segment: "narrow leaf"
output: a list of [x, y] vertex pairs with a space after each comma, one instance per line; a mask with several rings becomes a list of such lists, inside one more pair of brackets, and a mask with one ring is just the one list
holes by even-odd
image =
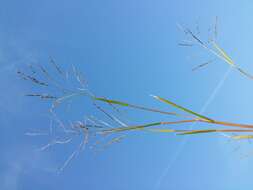
[[133, 126], [125, 127], [115, 128], [107, 130], [102, 131], [104, 132], [119, 132], [133, 130], [138, 130], [149, 127], [154, 126], [160, 125], [163, 123], [161, 122], [155, 122], [157, 123], [152, 123], [144, 125]]
[[109, 104], [114, 104], [118, 105], [132, 108], [146, 111], [158, 113], [163, 114], [170, 115], [179, 116], [183, 116], [176, 113], [172, 112], [168, 112], [156, 109], [145, 107], [137, 105], [131, 104], [128, 103], [115, 100], [108, 99], [101, 97], [97, 97], [93, 96], [93, 99], [96, 100], [108, 103]]
[[195, 130], [181, 133], [177, 134], [180, 135], [188, 135], [193, 134], [206, 133], [217, 132], [217, 130], [213, 130], [211, 129], [209, 130]]
[[105, 102], [112, 104], [118, 104], [116, 105], [127, 106], [125, 107], [129, 106], [129, 104], [124, 102], [117, 101], [113, 100], [111, 100], [104, 98], [94, 97], [95, 100], [97, 100]]
[[196, 116], [209, 122], [213, 122], [215, 121], [209, 118], [199, 114], [188, 109], [174, 103], [170, 101], [165, 99], [158, 96], [153, 96], [155, 99], [156, 97], [156, 99], [168, 104], [173, 106], [183, 111]]

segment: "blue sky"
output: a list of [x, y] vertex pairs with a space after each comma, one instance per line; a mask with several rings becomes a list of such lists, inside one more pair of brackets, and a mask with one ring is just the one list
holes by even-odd
[[[218, 42], [231, 56], [236, 63], [253, 74], [252, 56], [252, 13], [253, 3], [249, 1], [206, 1], [194, 0], [190, 1], [138, 0], [118, 1], [114, 0], [102, 1], [97, 0], [89, 1], [56, 1], [28, 1], [1, 0], [0, 5], [0, 100], [0, 125], [2, 129], [0, 136], [0, 145], [3, 153], [0, 159], [0, 189], [13, 190], [50, 189], [90, 189], [94, 190], [109, 189], [136, 190], [197, 189], [250, 189], [253, 184], [251, 177], [252, 173], [252, 157], [240, 158], [244, 155], [252, 152], [252, 146], [249, 142], [239, 143], [232, 142], [218, 135], [201, 135], [188, 138], [176, 136], [172, 134], [133, 133], [121, 142], [110, 147], [104, 151], [96, 154], [91, 151], [85, 151], [74, 160], [60, 175], [53, 171], [64, 162], [78, 144], [54, 146], [46, 151], [38, 151], [38, 148], [48, 143], [48, 137], [28, 137], [23, 134], [32, 130], [48, 130], [50, 123], [48, 116], [49, 104], [22, 96], [36, 90], [33, 85], [20, 80], [16, 75], [16, 70], [25, 68], [26, 64], [37, 64], [48, 65], [48, 57], [52, 56], [62, 68], [69, 69], [72, 65], [84, 72], [90, 88], [95, 94], [134, 103], [153, 106], [169, 111], [173, 109], [154, 100], [148, 95], [153, 94], [167, 98], [198, 112], [202, 111], [210, 117], [236, 122], [253, 123], [252, 110], [252, 81], [232, 70], [227, 76], [204, 111], [204, 106], [228, 70], [228, 65], [220, 60], [197, 72], [190, 71], [193, 67], [210, 59], [212, 57], [200, 48], [182, 48], [177, 45], [185, 37], [177, 27], [177, 22], [194, 29], [198, 22], [201, 37], [206, 39], [208, 28], [218, 16]], [[79, 98], [62, 117], [76, 119], [86, 113], [93, 114], [91, 108]], [[126, 114], [135, 123], [153, 122], [165, 118], [158, 115], [126, 110]], [[199, 127], [185, 125], [181, 127]], [[240, 145], [239, 151], [233, 151]]]

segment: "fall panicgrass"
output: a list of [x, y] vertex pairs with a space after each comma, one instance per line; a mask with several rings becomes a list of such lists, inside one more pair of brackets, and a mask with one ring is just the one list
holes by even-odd
[[[138, 132], [145, 131], [155, 133], [175, 133], [178, 135], [189, 135], [205, 133], [249, 133], [253, 132], [253, 125], [240, 124], [220, 121], [215, 120], [186, 108], [164, 98], [157, 96], [152, 96], [152, 97], [177, 109], [184, 113], [173, 112], [169, 112], [157, 109], [128, 103], [116, 100], [94, 96], [88, 89], [83, 89], [84, 85], [81, 82], [80, 77], [76, 77], [78, 83], [80, 84], [81, 88], [72, 89], [61, 93], [63, 94], [58, 97], [44, 93], [45, 94], [38, 94], [34, 93], [26, 95], [32, 97], [38, 97], [42, 99], [53, 101], [50, 111], [54, 119], [60, 128], [64, 133], [64, 137], [60, 138], [54, 138], [48, 143], [42, 146], [39, 150], [43, 151], [55, 145], [65, 145], [71, 143], [76, 136], [82, 136], [82, 139], [77, 147], [64, 162], [58, 171], [64, 170], [72, 160], [82, 152], [89, 143], [89, 148], [96, 152], [108, 148], [110, 145], [121, 142], [128, 135], [124, 132], [134, 131]], [[92, 104], [97, 110], [105, 115], [109, 119], [115, 123], [113, 126], [104, 121], [99, 120], [92, 117], [87, 117], [86, 122], [78, 121], [71, 123], [67, 126], [59, 119], [54, 111], [58, 105], [69, 99], [76, 97], [77, 96], [85, 96], [89, 98]], [[117, 114], [120, 110], [117, 106], [135, 109], [137, 110], [160, 114], [182, 118], [187, 118], [187, 119], [175, 121], [162, 121], [149, 123], [141, 125], [130, 125], [121, 121], [121, 119], [108, 112], [103, 106], [98, 104], [99, 102], [109, 104]], [[192, 130], [186, 129], [176, 129], [171, 127], [174, 125], [179, 125], [193, 123], [197, 122], [230, 127], [236, 127], [239, 129], [221, 129], [217, 128], [211, 129]], [[247, 135], [235, 135], [229, 136], [231, 139], [238, 140], [253, 138], [253, 135], [245, 134]], [[158, 128], [158, 126], [170, 126], [170, 128]], [[106, 137], [110, 137], [111, 135], [115, 136], [106, 141]], [[44, 68], [44, 73], [49, 73]], [[37, 135], [29, 135], [33, 137]]]
[[[100, 96], [95, 96], [88, 88], [87, 82], [82, 73], [72, 66], [72, 72], [66, 72], [50, 57], [50, 65], [53, 67], [57, 74], [53, 77], [45, 67], [41, 65], [34, 66], [30, 65], [31, 75], [20, 71], [16, 72], [22, 79], [31, 81], [34, 84], [45, 87], [50, 87], [56, 90], [59, 94], [55, 95], [50, 93], [30, 93], [25, 96], [36, 97], [45, 100], [51, 100], [52, 104], [50, 112], [57, 124], [63, 132], [63, 137], [59, 139], [55, 137], [48, 143], [40, 148], [40, 150], [45, 150], [50, 147], [57, 144], [67, 144], [71, 143], [73, 138], [77, 136], [82, 136], [81, 142], [59, 169], [60, 172], [69, 164], [71, 160], [84, 150], [87, 145], [93, 150], [102, 150], [113, 144], [120, 142], [127, 137], [127, 133], [131, 131], [139, 132], [166, 133], [174, 133], [178, 135], [196, 135], [208, 133], [213, 133], [228, 134], [223, 136], [233, 140], [253, 139], [253, 125], [220, 121], [205, 115], [195, 112], [190, 109], [177, 104], [169, 100], [152, 94], [153, 98], [172, 107], [176, 108], [179, 112], [170, 112], [154, 108], [129, 103], [124, 101], [120, 101]], [[68, 100], [81, 96], [88, 98], [97, 111], [104, 114], [114, 124], [110, 124], [103, 120], [96, 119], [95, 117], [87, 116], [85, 121], [70, 122], [67, 126], [58, 117], [55, 112], [56, 107]], [[215, 61], [217, 58], [225, 62], [245, 76], [252, 79], [253, 77], [238, 66], [234, 62], [226, 52], [220, 47], [216, 41], [217, 37], [217, 17], [216, 19], [213, 34], [214, 37], [205, 42], [198, 36], [199, 32], [195, 33], [189, 29], [179, 26], [186, 36], [190, 36], [190, 40], [179, 43], [180, 46], [191, 47], [196, 44], [199, 45], [213, 55], [215, 58], [203, 63], [192, 69], [194, 71], [207, 66]], [[120, 107], [130, 108], [136, 110], [176, 117], [181, 119], [174, 121], [164, 121], [152, 122], [144, 124], [129, 125], [128, 123], [122, 121], [121, 117], [116, 116], [105, 109], [103, 104], [109, 105], [114, 113], [119, 115], [121, 111]], [[195, 129], [183, 128], [175, 128], [175, 125], [180, 126], [184, 126], [191, 123], [204, 123], [212, 126], [212, 128]], [[65, 86], [68, 82], [70, 75], [74, 78], [78, 85], [77, 87], [72, 86], [68, 87]], [[39, 74], [44, 75], [44, 80], [39, 80]], [[31, 136], [37, 136], [31, 133], [27, 133]], [[53, 128], [50, 128], [51, 135]], [[163, 129], [158, 127], [163, 125]], [[60, 79], [56, 80], [59, 75]]]

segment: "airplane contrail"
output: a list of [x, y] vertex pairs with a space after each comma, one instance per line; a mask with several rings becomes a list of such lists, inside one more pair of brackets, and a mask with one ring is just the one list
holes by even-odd
[[[172, 158], [168, 163], [161, 175], [156, 184], [155, 185], [155, 190], [159, 190], [160, 186], [161, 186], [162, 182], [167, 175], [168, 172], [171, 167], [177, 159], [180, 154], [182, 151], [185, 145], [188, 141], [189, 136], [184, 136], [183, 139], [180, 144], [177, 150]], [[200, 114], [203, 114], [211, 103], [213, 101], [220, 90], [228, 76], [231, 71], [231, 66], [229, 66], [229, 67], [217, 84], [203, 106], [202, 107], [200, 111]], [[196, 124], [197, 123], [193, 123], [190, 127], [191, 130]]]

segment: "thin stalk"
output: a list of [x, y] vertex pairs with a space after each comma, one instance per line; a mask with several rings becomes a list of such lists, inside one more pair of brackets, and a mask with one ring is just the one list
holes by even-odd
[[185, 120], [170, 122], [156, 122], [143, 125], [130, 126], [126, 127], [122, 127], [110, 129], [104, 130], [99, 132], [105, 133], [116, 132], [128, 131], [133, 130], [142, 130], [142, 129], [154, 126], [167, 125], [177, 124], [186, 123], [196, 122], [198, 120], [192, 119], [194, 120]]
[[[172, 129], [168, 132], [175, 132], [180, 134], [181, 133], [187, 133], [185, 134], [189, 133], [190, 134], [199, 133], [203, 132], [201, 133], [219, 132], [253, 132], [253, 130], [249, 130], [235, 129], [211, 129], [195, 130], [185, 130], [187, 129], [178, 130]], [[155, 132], [166, 132], [166, 128], [165, 130], [163, 129], [147, 129], [148, 131]]]
[[232, 123], [230, 122], [216, 121], [216, 120], [213, 122], [209, 122], [204, 120], [200, 120], [201, 119], [197, 120], [197, 121], [209, 123], [214, 124], [220, 125], [233, 127], [246, 128], [252, 128], [253, 130], [253, 125], [247, 124]]
[[235, 129], [206, 129], [202, 130], [175, 130], [175, 132], [202, 132], [200, 131], [206, 132], [204, 131], [211, 132], [253, 132], [253, 130], [249, 130]]
[[[207, 129], [199, 130], [174, 130], [169, 132], [181, 132], [198, 133], [217, 132], [253, 132], [253, 125], [243, 124], [232, 123], [219, 121], [214, 121], [216, 120], [210, 121], [198, 118], [195, 119], [189, 120], [185, 120], [169, 122], [156, 122], [143, 125], [132, 126], [115, 128], [107, 130], [100, 131], [98, 131], [102, 133], [119, 132], [134, 130], [142, 130], [151, 127], [165, 125], [169, 125], [186, 123], [201, 122], [219, 125], [226, 126], [243, 128], [247, 128], [249, 130], [235, 129], [211, 129], [205, 130]], [[160, 129], [156, 129], [154, 130], [158, 130]]]

